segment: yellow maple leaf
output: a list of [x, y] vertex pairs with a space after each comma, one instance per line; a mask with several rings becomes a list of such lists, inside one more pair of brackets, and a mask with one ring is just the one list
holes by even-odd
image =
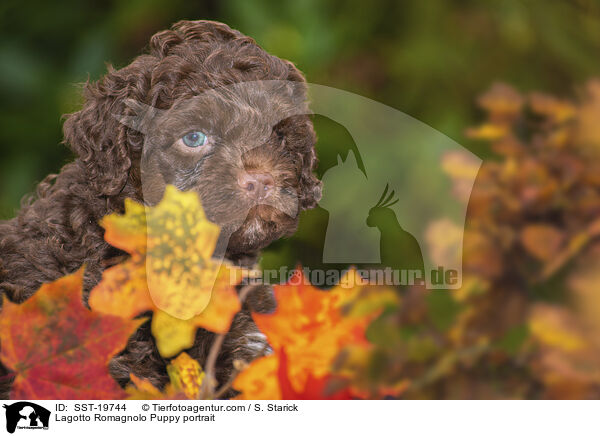
[[161, 356], [168, 357], [175, 355], [184, 349], [191, 347], [194, 343], [196, 328], [201, 327], [216, 333], [227, 333], [233, 317], [241, 308], [237, 294], [229, 283], [241, 281], [241, 269], [233, 269], [224, 264], [220, 270], [213, 289], [211, 301], [202, 313], [190, 319], [186, 320], [174, 317], [159, 309], [155, 310], [152, 322], [152, 332]]
[[174, 186], [167, 186], [163, 199], [156, 207], [146, 209], [147, 248], [146, 263], [148, 290], [155, 305], [172, 316], [182, 319], [189, 319], [203, 311], [209, 303], [211, 291], [220, 265], [211, 259], [220, 231], [218, 226], [208, 221], [201, 206], [197, 195], [193, 192], [179, 192]]
[[196, 194], [179, 192], [176, 188], [168, 185], [163, 199], [157, 206], [149, 208], [127, 200], [125, 207], [125, 215], [109, 215], [101, 221], [105, 228], [107, 241], [131, 254], [131, 259], [105, 271], [102, 280], [91, 292], [89, 302], [93, 310], [127, 318], [131, 318], [147, 311], [153, 311], [152, 331], [157, 341], [159, 352], [165, 357], [173, 356], [193, 344], [196, 328], [201, 327], [217, 333], [226, 333], [234, 316], [241, 308], [234, 286], [242, 280], [242, 269], [211, 259], [219, 233], [219, 227], [207, 221]]

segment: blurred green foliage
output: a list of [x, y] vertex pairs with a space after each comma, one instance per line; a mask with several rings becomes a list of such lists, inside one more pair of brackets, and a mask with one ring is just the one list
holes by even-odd
[[[600, 51], [600, 2], [588, 0], [571, 1], [511, 0], [496, 2], [430, 0], [426, 2], [412, 1], [374, 0], [370, 2], [301, 0], [290, 2], [271, 0], [186, 1], [182, 0], [85, 1], [65, 0], [58, 2], [5, 0], [0, 7], [1, 26], [0, 51], [0, 219], [13, 216], [21, 197], [32, 190], [45, 175], [57, 171], [71, 156], [61, 142], [61, 115], [77, 110], [80, 102], [78, 83], [99, 78], [106, 70], [106, 63], [123, 66], [140, 53], [151, 35], [180, 19], [211, 19], [223, 21], [253, 37], [266, 49], [276, 55], [291, 59], [305, 72], [309, 81], [355, 92], [394, 107], [421, 120], [484, 157], [487, 152], [463, 138], [463, 129], [478, 117], [473, 101], [476, 95], [496, 80], [508, 81], [521, 90], [538, 89], [560, 95], [573, 93], [573, 85], [599, 73], [597, 56]], [[326, 119], [318, 117], [316, 125], [319, 138], [318, 151], [322, 165], [319, 172], [334, 164], [339, 150], [348, 150], [350, 139], [345, 129]]]

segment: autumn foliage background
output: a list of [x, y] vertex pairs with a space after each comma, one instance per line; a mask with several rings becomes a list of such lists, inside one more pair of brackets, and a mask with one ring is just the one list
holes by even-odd
[[[195, 2], [154, 0], [126, 2], [33, 2], [26, 8], [16, 1], [3, 2], [0, 50], [0, 143], [0, 218], [12, 217], [21, 197], [49, 172], [56, 172], [69, 157], [60, 142], [60, 115], [75, 110], [80, 103], [76, 83], [103, 75], [106, 60], [120, 67], [138, 53], [151, 34], [184, 17], [222, 20], [252, 36], [271, 53], [292, 59], [311, 81], [358, 93], [408, 113], [462, 144], [484, 160], [470, 201], [464, 244], [464, 286], [459, 291], [390, 290], [355, 289], [364, 297], [335, 303], [334, 295], [306, 288], [289, 290], [304, 295], [311, 314], [327, 314], [328, 325], [313, 325], [316, 330], [297, 332], [289, 324], [273, 327], [275, 321], [257, 320], [259, 327], [285, 332], [301, 341], [332, 325], [359, 323], [365, 338], [319, 347], [330, 352], [304, 364], [294, 351], [275, 346], [275, 357], [257, 363], [259, 374], [272, 385], [258, 386], [241, 374], [238, 383], [256, 387], [244, 395], [277, 394], [298, 398], [335, 395], [357, 398], [599, 398], [600, 389], [600, 272], [600, 87], [597, 54], [600, 49], [600, 5], [591, 1], [552, 2], [511, 0], [503, 2], [448, 1], [408, 2], [377, 0], [365, 7], [364, 2], [339, 2], [213, 1]], [[76, 303], [77, 275], [51, 287], [27, 308], [4, 306], [2, 320], [25, 310], [49, 317], [47, 298], [82, 315], [79, 323], [108, 332], [111, 346], [97, 351], [98, 362], [114, 353], [138, 321], [85, 312]], [[171, 387], [160, 393], [139, 379], [129, 392], [119, 390], [105, 377], [89, 388], [108, 397], [198, 397], [205, 372], [178, 351], [171, 351]], [[311, 227], [323, 226], [323, 210], [305, 213], [298, 234], [267, 249], [261, 266], [295, 265], [298, 261], [320, 255]], [[317, 116], [319, 176], [337, 163], [337, 155], [346, 153], [352, 140], [343, 127]], [[50, 369], [31, 362], [17, 349], [7, 358], [4, 338], [1, 361], [24, 374], [25, 382]], [[466, 162], [450, 158], [440, 163], [458, 190], [462, 175], [473, 171]], [[51, 366], [59, 377], [72, 373], [68, 366]], [[431, 249], [443, 250], [448, 241], [440, 237]], [[284, 344], [290, 337], [271, 336], [271, 344]], [[20, 387], [23, 397], [33, 388], [24, 382]], [[96, 375], [103, 367], [90, 365], [86, 370]], [[9, 334], [11, 322], [2, 325], [2, 334]], [[359, 301], [372, 302], [363, 307], [353, 307]]]

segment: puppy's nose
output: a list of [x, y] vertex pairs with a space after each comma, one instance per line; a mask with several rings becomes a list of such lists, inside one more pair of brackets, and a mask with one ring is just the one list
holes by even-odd
[[275, 185], [273, 177], [267, 173], [263, 173], [245, 172], [238, 177], [238, 184], [248, 196], [256, 200], [261, 201], [268, 197], [272, 192]]

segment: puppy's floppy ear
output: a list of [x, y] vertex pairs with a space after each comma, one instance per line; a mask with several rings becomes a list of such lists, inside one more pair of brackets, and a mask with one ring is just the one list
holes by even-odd
[[316, 155], [315, 149], [311, 148], [309, 152], [305, 154], [303, 158], [304, 162], [304, 168], [302, 172], [301, 181], [300, 203], [303, 209], [308, 209], [316, 207], [322, 196], [322, 182], [315, 176], [314, 171], [318, 162]]
[[126, 104], [127, 98], [136, 101], [145, 101], [151, 82], [150, 74], [158, 59], [151, 56], [141, 56], [128, 66], [118, 70], [109, 69], [108, 73], [96, 83], [87, 82], [84, 91], [85, 102], [83, 108], [78, 112], [68, 115], [63, 127], [65, 141], [76, 154], [84, 166], [91, 186], [102, 196], [110, 196], [118, 194], [126, 184], [131, 164], [131, 156], [141, 151], [143, 140], [142, 134], [122, 123], [113, 115], [136, 116], [132, 108]]
[[300, 180], [300, 187], [299, 198], [302, 209], [308, 209], [316, 207], [322, 196], [322, 182], [318, 179], [314, 173], [318, 163], [315, 147], [316, 137], [312, 122], [308, 116], [301, 117], [302, 122], [298, 123], [298, 127], [294, 129], [298, 135], [301, 135], [302, 139], [298, 141], [302, 146], [302, 150], [301, 157], [303, 165]]

